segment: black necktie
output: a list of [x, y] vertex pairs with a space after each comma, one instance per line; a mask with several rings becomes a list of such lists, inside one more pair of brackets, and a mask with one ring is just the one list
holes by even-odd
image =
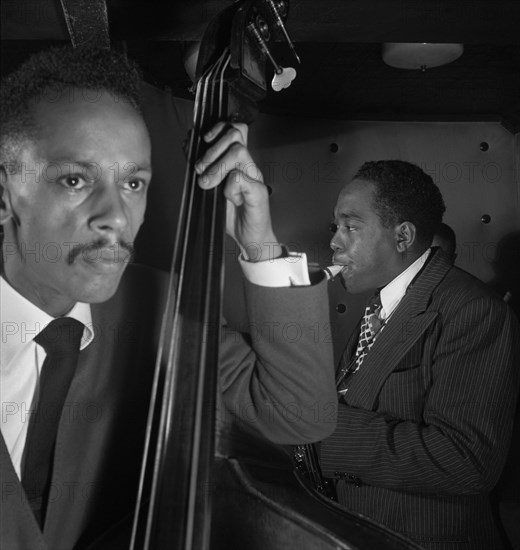
[[40, 526], [44, 524], [46, 504], [50, 487], [54, 450], [58, 426], [65, 399], [77, 365], [84, 325], [73, 318], [63, 317], [53, 320], [33, 340], [44, 348], [46, 355], [41, 371], [38, 404], [35, 412], [31, 415], [25, 447], [24, 462], [22, 474], [22, 483], [31, 507]]

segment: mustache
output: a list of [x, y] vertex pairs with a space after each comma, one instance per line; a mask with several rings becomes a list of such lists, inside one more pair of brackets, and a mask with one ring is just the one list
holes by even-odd
[[[114, 243], [106, 239], [101, 238], [88, 244], [75, 244], [69, 251], [67, 257], [67, 262], [70, 266], [81, 255], [89, 260], [94, 261], [99, 256], [100, 250], [106, 248], [113, 249], [114, 253], [114, 261], [123, 261], [127, 263], [131, 263], [135, 255], [135, 250], [133, 244], [125, 240], [121, 239]], [[125, 251], [125, 255], [120, 258], [121, 250]]]

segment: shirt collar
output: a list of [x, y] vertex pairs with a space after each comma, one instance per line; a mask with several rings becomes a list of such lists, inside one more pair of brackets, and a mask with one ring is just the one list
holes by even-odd
[[387, 319], [393, 312], [405, 294], [409, 285], [422, 268], [430, 253], [430, 249], [427, 249], [423, 254], [381, 290], [380, 295], [382, 307], [379, 315], [381, 319]]
[[[19, 350], [32, 340], [45, 326], [55, 319], [39, 308], [15, 290], [4, 278], [0, 276], [0, 305], [1, 339], [0, 364], [5, 366], [17, 354]], [[90, 304], [78, 302], [67, 315], [82, 323], [84, 327], [80, 349], [86, 348], [94, 338], [94, 331], [92, 321]]]

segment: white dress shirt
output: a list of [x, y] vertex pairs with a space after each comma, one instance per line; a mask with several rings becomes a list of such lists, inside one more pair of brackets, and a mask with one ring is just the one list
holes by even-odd
[[[15, 470], [20, 478], [22, 461], [30, 415], [36, 408], [38, 396], [38, 387], [41, 369], [46, 355], [45, 350], [32, 339], [54, 319], [17, 292], [4, 278], [0, 276], [0, 310], [1, 332], [0, 373], [1, 432], [12, 460]], [[84, 329], [80, 349], [84, 349], [94, 338], [90, 306], [84, 303], [77, 303], [67, 315], [83, 323]]]
[[239, 262], [242, 268], [244, 274], [249, 281], [260, 286], [269, 287], [306, 286], [310, 285], [310, 281], [306, 253], [295, 253], [289, 252], [288, 256], [259, 262], [250, 262], [245, 260], [241, 254], [239, 257]]
[[383, 288], [380, 293], [381, 303], [381, 309], [378, 316], [382, 320], [387, 320], [395, 310], [402, 299], [405, 295], [409, 285], [422, 268], [430, 253], [431, 249], [427, 249], [421, 256]]

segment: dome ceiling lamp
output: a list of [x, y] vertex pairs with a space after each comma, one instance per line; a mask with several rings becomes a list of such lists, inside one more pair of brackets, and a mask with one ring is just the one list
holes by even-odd
[[387, 65], [398, 68], [407, 69], [416, 69], [424, 71], [427, 69], [444, 65], [453, 62], [461, 56], [464, 50], [464, 44], [448, 43], [384, 43], [382, 47], [382, 54], [383, 60]]

